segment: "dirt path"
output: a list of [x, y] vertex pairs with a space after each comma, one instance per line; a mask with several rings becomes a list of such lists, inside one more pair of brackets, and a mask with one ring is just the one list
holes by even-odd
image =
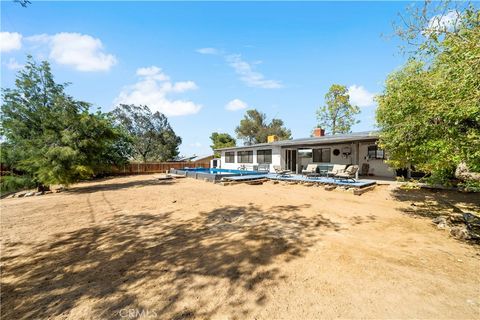
[[449, 210], [440, 199], [444, 197], [459, 206], [474, 210], [480, 209], [480, 200], [471, 195], [411, 191], [405, 193], [382, 187], [358, 197], [343, 191], [328, 191], [315, 187], [272, 185], [238, 185], [225, 187], [190, 179], [158, 182], [151, 176], [137, 176], [78, 184], [68, 192], [37, 197], [1, 200], [1, 298], [3, 319], [126, 319], [187, 318], [238, 319], [386, 318], [431, 318], [480, 319], [480, 249], [451, 238], [425, 218], [417, 218], [405, 213]]

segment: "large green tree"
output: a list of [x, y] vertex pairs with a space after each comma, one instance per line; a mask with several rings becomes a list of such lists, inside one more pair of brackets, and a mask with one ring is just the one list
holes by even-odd
[[267, 142], [267, 137], [270, 135], [276, 135], [279, 140], [284, 140], [291, 139], [291, 131], [284, 126], [284, 122], [280, 119], [273, 118], [270, 123], [267, 123], [267, 117], [265, 113], [260, 112], [255, 109], [247, 110], [243, 120], [240, 121], [240, 125], [235, 130], [238, 138], [243, 140], [246, 145], [261, 143]]
[[347, 87], [343, 85], [333, 84], [325, 96], [325, 105], [319, 108], [317, 115], [318, 127], [324, 128], [329, 134], [350, 133], [352, 125], [360, 122], [355, 119], [355, 115], [359, 113], [360, 111], [358, 107], [351, 104]]
[[[396, 167], [404, 167], [410, 165], [430, 174], [434, 182], [444, 182], [453, 176], [455, 169], [460, 163], [464, 163], [473, 171], [480, 172], [480, 12], [469, 5], [460, 10], [447, 10], [444, 3], [438, 7], [456, 17], [453, 23], [446, 25], [440, 23], [438, 11], [430, 11], [428, 6], [418, 15], [413, 15], [412, 24], [401, 34], [410, 44], [414, 38], [418, 43], [413, 49], [412, 58], [402, 69], [391, 74], [387, 79], [384, 91], [377, 97], [378, 105], [376, 118], [381, 132], [380, 144], [388, 151], [390, 164]], [[423, 28], [424, 32], [415, 32]]]
[[23, 70], [19, 71], [13, 89], [2, 89], [1, 124], [1, 134], [4, 140], [2, 144], [2, 160], [6, 161], [8, 165], [29, 175], [41, 185], [62, 184], [66, 185], [101, 172], [111, 165], [123, 163], [129, 155], [129, 142], [123, 131], [113, 125], [111, 118], [101, 112], [89, 113], [90, 104], [76, 100], [65, 93], [65, 84], [56, 83], [50, 69], [48, 62], [37, 63], [29, 56]]
[[143, 161], [154, 160], [163, 161], [170, 160], [178, 156], [179, 152], [178, 148], [182, 141], [180, 137], [176, 135], [174, 131], [171, 127], [166, 116], [159, 112], [152, 113], [148, 106], [141, 106], [120, 104], [111, 113], [119, 125], [129, 133], [133, 142], [134, 157]]
[[217, 152], [215, 152], [216, 149], [236, 146], [236, 141], [231, 135], [227, 133], [223, 133], [213, 132], [210, 137], [212, 143], [211, 147], [214, 152], [214, 156], [216, 157], [220, 157], [220, 154]]

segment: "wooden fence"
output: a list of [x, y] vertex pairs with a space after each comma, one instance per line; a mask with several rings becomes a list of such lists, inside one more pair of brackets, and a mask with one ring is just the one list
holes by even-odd
[[[198, 161], [153, 162], [149, 162], [145, 163], [141, 162], [131, 162], [123, 166], [114, 166], [107, 170], [106, 174], [121, 175], [147, 174], [154, 173], [165, 173], [165, 171], [172, 169], [181, 169], [186, 167], [195, 168], [200, 167], [207, 168], [210, 166], [210, 162], [208, 158], [207, 159]], [[12, 174], [11, 170], [5, 165], [0, 163], [0, 176]], [[17, 174], [21, 174], [19, 171]]]
[[210, 166], [210, 162], [208, 161], [199, 161], [165, 162], [150, 162], [146, 163], [136, 162], [132, 162], [123, 166], [116, 167], [112, 167], [111, 173], [115, 175], [128, 175], [139, 174], [160, 173], [164, 173], [168, 170], [173, 169], [181, 169], [186, 167], [195, 168], [200, 167], [207, 168]]

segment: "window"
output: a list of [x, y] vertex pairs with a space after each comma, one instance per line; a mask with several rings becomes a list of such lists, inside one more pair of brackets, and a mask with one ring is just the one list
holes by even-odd
[[234, 163], [235, 161], [235, 153], [233, 152], [225, 152], [225, 162], [228, 163]]
[[311, 158], [312, 156], [312, 149], [298, 149], [298, 156], [301, 158]]
[[326, 163], [330, 163], [331, 159], [330, 157], [331, 149], [329, 148], [322, 148], [320, 149], [313, 149], [313, 162], [315, 163], [319, 162]]
[[375, 145], [373, 146], [368, 146], [368, 158], [371, 159], [384, 159], [385, 156], [384, 151], [384, 150], [377, 148], [379, 147]]
[[267, 149], [265, 150], [258, 150], [257, 153], [257, 163], [262, 164], [271, 164], [272, 162], [272, 151], [271, 149]]
[[240, 151], [237, 153], [238, 159], [238, 163], [253, 163], [253, 151]]

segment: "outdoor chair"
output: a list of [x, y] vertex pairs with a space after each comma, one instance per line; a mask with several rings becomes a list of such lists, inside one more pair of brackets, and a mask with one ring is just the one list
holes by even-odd
[[327, 177], [331, 176], [335, 176], [336, 174], [343, 173], [345, 171], [346, 167], [346, 165], [344, 165], [334, 164], [332, 169], [330, 170], [326, 173]]
[[282, 170], [280, 166], [273, 166], [273, 167], [275, 171], [276, 175], [281, 177], [283, 176], [287, 176], [291, 175], [292, 172], [289, 170], [283, 169]]
[[316, 164], [308, 164], [306, 168], [302, 170], [302, 175], [309, 176], [316, 176], [317, 174], [317, 169], [318, 165]]
[[334, 175], [334, 179], [343, 180], [351, 180], [356, 183], [356, 179], [355, 181], [356, 174], [359, 169], [358, 165], [352, 165], [348, 167], [347, 168], [344, 172], [338, 173]]
[[268, 164], [259, 164], [257, 170], [259, 172], [265, 173], [269, 173], [270, 171], [270, 165]]

